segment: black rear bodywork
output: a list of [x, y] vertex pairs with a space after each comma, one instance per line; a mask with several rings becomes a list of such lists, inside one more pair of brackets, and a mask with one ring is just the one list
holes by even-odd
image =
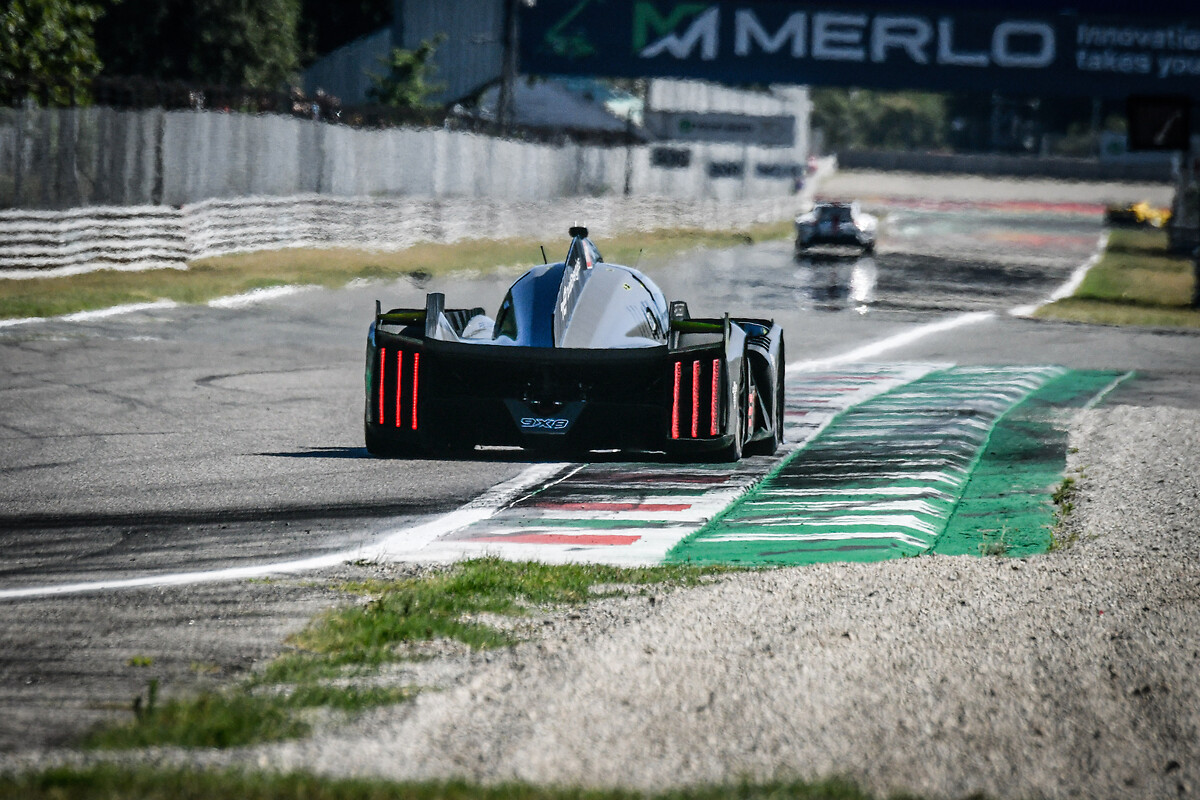
[[744, 451], [773, 452], [782, 440], [783, 332], [769, 320], [724, 318], [691, 320], [684, 302], [671, 303], [660, 342], [644, 346], [603, 348], [540, 347], [453, 340], [482, 309], [444, 309], [443, 295], [431, 293], [424, 309], [379, 310], [369, 332], [366, 359], [365, 433], [368, 450], [377, 455], [436, 455], [468, 452], [476, 446], [513, 446], [552, 453], [580, 453], [592, 450], [655, 451], [681, 457], [707, 455], [736, 461]]

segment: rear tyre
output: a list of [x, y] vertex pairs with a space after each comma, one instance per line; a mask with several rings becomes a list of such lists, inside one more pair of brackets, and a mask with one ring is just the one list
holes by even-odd
[[384, 437], [367, 425], [365, 429], [365, 445], [369, 454], [378, 458], [392, 458], [419, 457], [423, 454], [418, 447], [398, 445]]
[[385, 458], [394, 456], [393, 448], [367, 425], [365, 428], [365, 445], [369, 454], [378, 458]]
[[777, 445], [782, 445], [785, 441], [784, 426], [786, 407], [785, 385], [786, 381], [786, 362], [785, 341], [781, 331], [780, 336], [779, 358], [776, 388], [776, 437]]
[[769, 437], [749, 442], [744, 447], [744, 452], [749, 455], [773, 455], [783, 442], [783, 411], [784, 397], [783, 374], [784, 366], [782, 362], [784, 355], [781, 341], [779, 371], [775, 383], [775, 396], [772, 403], [771, 414], [772, 432]]

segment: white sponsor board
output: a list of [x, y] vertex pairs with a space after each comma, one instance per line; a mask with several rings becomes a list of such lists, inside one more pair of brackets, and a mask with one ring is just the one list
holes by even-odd
[[645, 126], [656, 137], [663, 140], [725, 142], [768, 146], [793, 147], [796, 135], [796, 118], [791, 115], [768, 116], [713, 112], [708, 113], [677, 111], [646, 111], [645, 116]]

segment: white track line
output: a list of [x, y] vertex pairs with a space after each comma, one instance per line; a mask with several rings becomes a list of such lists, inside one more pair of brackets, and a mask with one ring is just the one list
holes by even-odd
[[[33, 323], [54, 321], [61, 322], [87, 322], [126, 314], [156, 310], [176, 309], [180, 304], [171, 300], [163, 299], [157, 301], [114, 306], [97, 310], [76, 312], [55, 317], [37, 317], [6, 319], [0, 321], [0, 328], [4, 328]], [[309, 285], [287, 285], [257, 289], [241, 294], [216, 298], [207, 303], [209, 307], [231, 309], [240, 308], [309, 290], [320, 287]]]
[[53, 318], [34, 317], [0, 320], [0, 328], [45, 321], [85, 322], [126, 314], [145, 311], [173, 309], [179, 306], [176, 302], [169, 300], [160, 300], [156, 301], [115, 306], [97, 310], [77, 312]]
[[1109, 394], [1117, 388], [1120, 384], [1134, 376], [1135, 371], [1129, 371], [1114, 379], [1086, 404], [1082, 408], [1083, 411], [1091, 410], [1104, 400]]
[[77, 312], [61, 316], [60, 320], [70, 322], [87, 322], [132, 313], [154, 310], [164, 310], [176, 308], [178, 304], [173, 301], [164, 299], [156, 301], [115, 306], [103, 309]]
[[951, 318], [910, 328], [902, 332], [862, 346], [841, 354], [825, 358], [797, 361], [787, 365], [787, 371], [813, 371], [871, 359], [891, 350], [908, 345], [928, 336], [996, 318], [995, 312], [970, 312]]
[[110, 590], [183, 585], [254, 578], [270, 574], [305, 571], [330, 567], [357, 558], [359, 554], [335, 553], [328, 555], [271, 564], [196, 572], [163, 574], [127, 579], [119, 579], [28, 587], [19, 589], [0, 590], [0, 600], [42, 597]]
[[1050, 296], [1039, 303], [1015, 307], [1007, 311], [1010, 316], [1025, 317], [1030, 316], [1043, 306], [1073, 295], [1080, 285], [1088, 272], [1098, 261], [1106, 248], [1110, 232], [1106, 231], [1098, 238], [1097, 249], [1088, 260], [1075, 269], [1066, 282], [1058, 287]]
[[244, 307], [313, 289], [320, 287], [309, 285], [285, 285], [272, 287], [258, 288], [242, 294], [217, 298], [207, 302], [208, 307], [229, 309]]

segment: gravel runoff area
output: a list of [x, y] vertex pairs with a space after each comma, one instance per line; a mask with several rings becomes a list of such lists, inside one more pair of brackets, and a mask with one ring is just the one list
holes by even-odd
[[327, 730], [309, 740], [222, 754], [166, 754], [168, 760], [399, 778], [463, 777], [488, 782], [506, 780], [657, 788], [748, 778], [848, 776], [874, 792], [910, 791], [932, 797], [962, 797], [978, 791], [994, 797], [1189, 797], [1200, 788], [1200, 497], [1200, 411], [1118, 405], [1080, 413], [1074, 424], [1070, 469], [1080, 486], [1066, 530], [1075, 540], [1067, 548], [1030, 559], [927, 557], [873, 564], [836, 564], [735, 575], [704, 587], [593, 605], [578, 616], [559, 617], [541, 639], [502, 653], [467, 658], [442, 691], [423, 693], [413, 704], [375, 711], [349, 726]]

